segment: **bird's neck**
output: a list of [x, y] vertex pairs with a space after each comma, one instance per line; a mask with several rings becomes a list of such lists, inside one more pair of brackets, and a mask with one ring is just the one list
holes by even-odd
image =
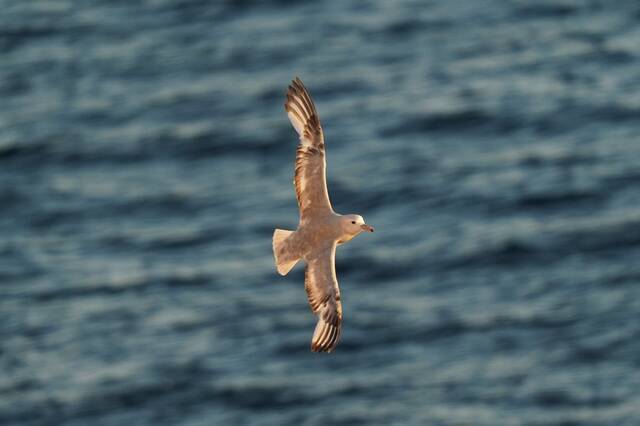
[[355, 237], [355, 235], [345, 234], [346, 235], [342, 235], [337, 242], [337, 244], [343, 244], [349, 241]]

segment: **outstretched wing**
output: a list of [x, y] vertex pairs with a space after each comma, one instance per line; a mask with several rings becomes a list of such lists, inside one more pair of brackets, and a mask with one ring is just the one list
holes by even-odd
[[315, 352], [331, 352], [335, 349], [341, 334], [342, 308], [339, 289], [335, 269], [335, 258], [336, 244], [314, 254], [307, 259], [307, 267], [305, 273], [305, 287], [311, 309], [319, 318], [311, 341], [311, 350]]
[[294, 182], [301, 219], [318, 214], [324, 214], [332, 212], [326, 182], [326, 167], [324, 139], [319, 117], [312, 99], [300, 79], [296, 77], [288, 88], [285, 105], [288, 117], [300, 137], [300, 142], [297, 149]]

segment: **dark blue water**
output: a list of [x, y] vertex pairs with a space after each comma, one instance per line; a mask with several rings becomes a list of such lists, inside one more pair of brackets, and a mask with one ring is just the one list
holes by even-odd
[[[637, 1], [308, 1], [0, 1], [0, 425], [358, 425], [640, 425], [640, 5]], [[301, 267], [283, 279], [275, 273], [271, 250], [272, 228], [295, 229], [298, 214], [292, 182], [296, 137], [283, 110], [285, 86], [296, 74], [302, 77], [315, 98], [325, 131], [332, 202], [339, 213], [360, 213], [378, 232], [361, 236], [339, 249], [337, 264], [344, 309], [343, 338], [336, 352], [328, 356], [308, 352], [315, 321], [307, 306]]]

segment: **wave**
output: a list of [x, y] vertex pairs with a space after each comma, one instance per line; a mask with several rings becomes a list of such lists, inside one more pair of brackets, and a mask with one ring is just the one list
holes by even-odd
[[592, 409], [618, 405], [622, 400], [610, 394], [606, 395], [595, 395], [591, 396], [579, 395], [574, 391], [563, 389], [549, 389], [537, 391], [528, 397], [538, 405], [545, 407], [559, 408], [560, 407], [582, 407]]
[[440, 132], [457, 132], [455, 133], [474, 131], [504, 133], [514, 131], [522, 125], [515, 119], [507, 116], [499, 116], [493, 115], [485, 111], [474, 109], [463, 109], [449, 112], [436, 112], [420, 115], [412, 115], [389, 127], [383, 128], [379, 133], [384, 137], [419, 133]]
[[633, 122], [640, 118], [640, 108], [630, 107], [618, 104], [591, 106], [593, 105], [568, 104], [548, 113], [536, 116], [529, 116], [516, 113], [500, 111], [494, 112], [470, 108], [455, 110], [447, 112], [433, 112], [417, 115], [411, 114], [399, 120], [396, 124], [381, 128], [379, 134], [384, 137], [419, 134], [424, 133], [465, 133], [505, 135], [523, 130], [527, 130], [540, 135], [556, 135], [598, 123], [622, 123]]
[[214, 243], [225, 236], [223, 229], [217, 227], [213, 228], [199, 229], [195, 232], [185, 233], [180, 232], [178, 233], [154, 236], [143, 236], [130, 233], [110, 236], [101, 239], [100, 244], [118, 250], [148, 250], [159, 251], [190, 248], [195, 248]]
[[[577, 323], [578, 318], [570, 316], [556, 316], [552, 313], [534, 313], [530, 315], [511, 315], [507, 313], [496, 313], [480, 320], [467, 319], [460, 317], [451, 317], [445, 320], [441, 319], [437, 323], [428, 325], [418, 324], [413, 322], [405, 324], [401, 323], [389, 324], [389, 320], [380, 320], [381, 324], [373, 325], [368, 323], [364, 325], [357, 317], [351, 320], [352, 328], [356, 328], [348, 340], [341, 342], [340, 350], [355, 352], [366, 350], [373, 347], [396, 345], [409, 342], [422, 345], [427, 344], [433, 344], [440, 339], [455, 339], [462, 335], [477, 333], [487, 334], [507, 330], [538, 330], [561, 329], [569, 327]], [[375, 336], [371, 337], [371, 332], [362, 333], [358, 332], [358, 328], [365, 330], [376, 330]]]
[[610, 195], [602, 191], [574, 190], [576, 191], [552, 192], [545, 192], [534, 194], [529, 194], [516, 197], [514, 206], [516, 210], [525, 209], [529, 210], [534, 209], [564, 208], [579, 208], [587, 204], [597, 203], [606, 199]]
[[9, 52], [23, 46], [24, 44], [36, 41], [40, 39], [45, 39], [56, 36], [61, 34], [64, 29], [59, 27], [50, 25], [19, 24], [13, 28], [7, 27], [0, 29], [0, 49], [4, 52]]
[[530, 4], [517, 7], [514, 12], [514, 19], [518, 20], [534, 18], [548, 18], [553, 19], [569, 17], [573, 14], [577, 13], [579, 9], [575, 5], [567, 4], [558, 4], [544, 3], [540, 2], [539, 4]]
[[132, 276], [127, 278], [124, 282], [110, 283], [109, 282], [90, 284], [84, 283], [80, 285], [52, 288], [47, 288], [31, 292], [29, 296], [35, 300], [42, 302], [46, 302], [58, 300], [69, 300], [77, 298], [97, 296], [115, 296], [127, 293], [143, 293], [152, 289], [162, 287], [176, 287], [180, 288], [191, 287], [206, 287], [216, 282], [217, 278], [211, 274], [207, 273], [200, 273], [185, 275], [176, 273], [174, 274], [151, 276]]

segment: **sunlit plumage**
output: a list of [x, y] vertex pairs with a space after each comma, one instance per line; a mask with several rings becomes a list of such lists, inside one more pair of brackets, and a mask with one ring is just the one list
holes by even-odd
[[300, 79], [296, 78], [289, 87], [286, 97], [285, 108], [290, 121], [300, 138], [295, 161], [294, 183], [300, 214], [300, 221], [297, 231], [289, 231], [276, 229], [273, 236], [273, 248], [277, 270], [282, 275], [286, 275], [300, 259], [307, 263], [305, 274], [305, 286], [311, 311], [319, 318], [311, 341], [311, 350], [315, 352], [330, 352], [334, 350], [341, 336], [342, 312], [341, 297], [335, 270], [335, 258], [336, 246], [346, 242], [363, 231], [373, 232], [373, 228], [366, 224], [360, 215], [340, 215], [334, 212], [329, 199], [326, 181], [326, 166], [324, 137], [319, 117], [311, 97]]

